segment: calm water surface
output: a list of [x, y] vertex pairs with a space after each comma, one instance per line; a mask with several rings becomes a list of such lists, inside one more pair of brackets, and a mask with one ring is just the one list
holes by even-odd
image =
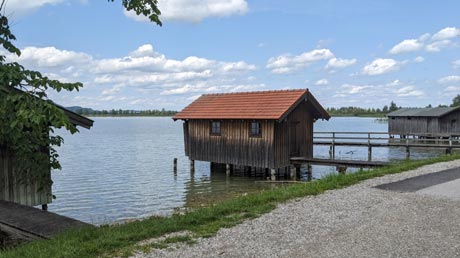
[[[53, 172], [53, 191], [57, 198], [50, 206], [48, 210], [94, 224], [110, 223], [156, 215], [167, 215], [183, 207], [194, 207], [249, 192], [271, 188], [274, 185], [260, 182], [261, 178], [239, 177], [227, 177], [221, 172], [210, 173], [209, 162], [196, 162], [194, 176], [190, 176], [188, 159], [184, 154], [182, 122], [173, 122], [171, 118], [141, 117], [143, 118], [95, 118], [94, 126], [91, 130], [81, 129], [79, 134], [69, 135], [64, 132], [65, 144], [59, 150], [63, 170]], [[378, 122], [373, 118], [333, 118], [329, 121], [316, 121], [314, 131], [364, 131], [383, 132], [387, 131], [387, 124]], [[336, 158], [353, 159], [367, 159], [367, 148], [353, 147], [336, 147]], [[373, 159], [378, 160], [400, 159], [405, 157], [404, 149], [373, 148]], [[313, 178], [320, 178], [326, 174], [335, 172], [333, 168], [313, 166]], [[411, 155], [417, 158], [438, 155], [441, 151], [427, 151], [421, 150]], [[328, 157], [328, 146], [315, 147], [315, 157]], [[173, 175], [173, 158], [178, 158], [178, 176]]]

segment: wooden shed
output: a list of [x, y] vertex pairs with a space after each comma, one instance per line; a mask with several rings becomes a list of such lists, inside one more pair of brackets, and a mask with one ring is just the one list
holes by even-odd
[[455, 136], [460, 136], [460, 107], [438, 107], [434, 108], [403, 108], [388, 114], [388, 130], [390, 134], [405, 136], [432, 137]]
[[327, 119], [331, 117], [307, 89], [288, 90], [230, 93], [224, 94], [204, 94], [173, 117], [175, 121], [180, 119], [184, 121], [183, 125], [185, 146], [185, 152], [191, 161], [197, 160], [225, 164], [273, 169], [290, 166], [290, 158], [294, 156], [299, 157], [313, 157], [313, 123], [318, 119]]
[[[52, 202], [52, 190], [50, 186], [48, 189], [39, 189], [38, 181], [36, 182], [29, 180], [31, 182], [25, 182], [19, 181], [17, 176], [15, 173], [14, 154], [7, 150], [6, 146], [0, 146], [0, 200], [12, 202], [24, 205], [34, 206], [41, 205], [46, 209], [46, 205]], [[88, 129], [93, 125], [93, 121], [87, 118], [77, 114], [62, 107], [58, 106], [59, 108], [63, 110], [65, 114], [74, 125], [83, 127]], [[49, 176], [51, 177], [50, 171], [48, 171]]]

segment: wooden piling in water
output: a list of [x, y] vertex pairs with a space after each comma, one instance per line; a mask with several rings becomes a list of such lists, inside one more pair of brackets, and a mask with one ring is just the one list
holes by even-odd
[[190, 160], [190, 173], [193, 174], [194, 174], [195, 170], [195, 160], [191, 159]]
[[228, 164], [227, 162], [226, 167], [226, 175], [229, 176], [231, 175], [231, 164]]
[[173, 163], [174, 170], [173, 168], [174, 177], [175, 176], [177, 176], [177, 158], [174, 158]]
[[273, 181], [277, 180], [276, 179], [276, 175], [277, 169], [270, 169], [270, 175], [271, 173], [270, 179]]
[[290, 168], [290, 176], [291, 180], [294, 180], [294, 182], [297, 178], [297, 170], [295, 166], [291, 165]]

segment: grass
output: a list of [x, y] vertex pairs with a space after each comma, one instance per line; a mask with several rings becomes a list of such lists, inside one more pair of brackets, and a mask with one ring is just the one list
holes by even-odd
[[294, 198], [320, 194], [327, 190], [338, 189], [349, 186], [368, 179], [415, 169], [421, 166], [435, 163], [460, 159], [460, 155], [452, 155], [422, 160], [400, 162], [389, 166], [367, 171], [363, 171], [342, 175], [330, 175], [320, 180], [281, 187], [257, 193], [250, 194], [202, 208], [196, 209], [181, 215], [177, 214], [169, 217], [153, 217], [143, 220], [119, 225], [103, 226], [99, 228], [83, 228], [62, 233], [50, 240], [36, 241], [13, 249], [0, 251], [0, 258], [83, 258], [112, 257], [116, 256], [127, 257], [134, 251], [147, 251], [151, 248], [166, 248], [170, 243], [184, 242], [192, 244], [194, 239], [190, 236], [172, 237], [146, 247], [138, 245], [139, 241], [159, 237], [169, 233], [185, 231], [190, 232], [195, 237], [211, 237], [221, 228], [234, 226], [247, 219], [255, 218], [274, 209], [278, 204]]

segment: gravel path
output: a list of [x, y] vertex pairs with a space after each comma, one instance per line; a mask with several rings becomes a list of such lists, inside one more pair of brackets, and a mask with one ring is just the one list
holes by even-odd
[[256, 219], [247, 221], [232, 228], [220, 230], [216, 236], [206, 239], [199, 239], [195, 245], [165, 250], [154, 250], [147, 254], [136, 254], [135, 258], [164, 257], [322, 257], [460, 257], [460, 201], [426, 196], [419, 193], [403, 193], [381, 190], [372, 187], [378, 185], [460, 166], [460, 160], [421, 167], [416, 170], [369, 180], [344, 189], [329, 191], [318, 196], [301, 198], [278, 206], [275, 210]]

